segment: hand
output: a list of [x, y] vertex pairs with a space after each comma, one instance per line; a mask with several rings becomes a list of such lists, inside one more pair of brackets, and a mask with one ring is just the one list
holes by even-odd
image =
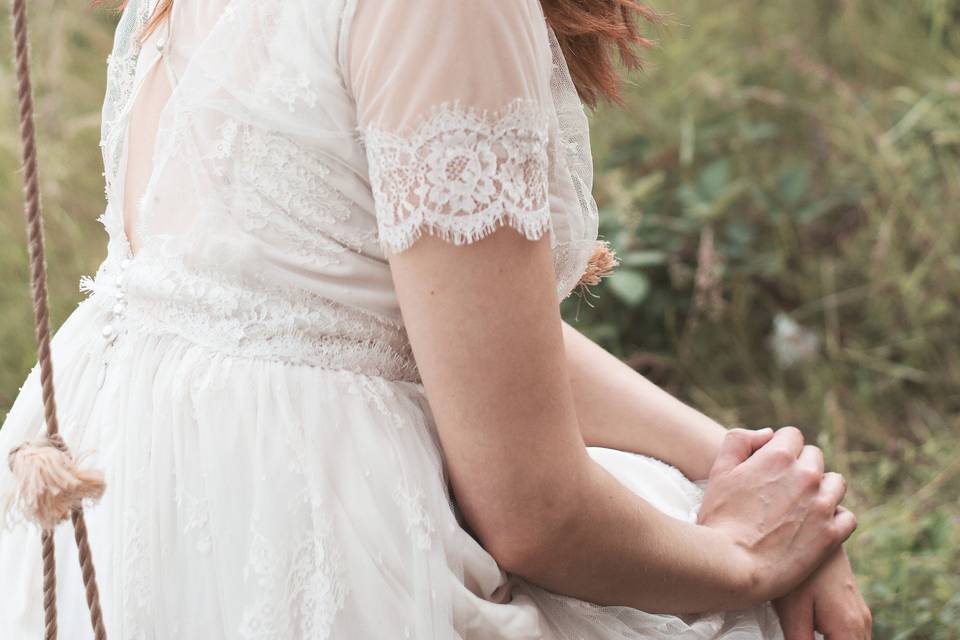
[[827, 640], [870, 640], [872, 625], [871, 613], [860, 592], [845, 552], [842, 548], [836, 551], [808, 579], [792, 592], [774, 602], [786, 640], [813, 640], [815, 631], [824, 634]]
[[699, 523], [723, 532], [733, 541], [733, 548], [741, 550], [742, 556], [736, 560], [744, 573], [743, 596], [750, 605], [780, 597], [797, 587], [854, 531], [857, 523], [853, 514], [839, 505], [846, 491], [846, 482], [840, 474], [824, 473], [822, 452], [814, 446], [805, 446], [801, 432], [794, 427], [785, 427], [772, 434], [769, 430], [753, 431], [734, 429], [727, 434], [710, 474], [699, 514]]

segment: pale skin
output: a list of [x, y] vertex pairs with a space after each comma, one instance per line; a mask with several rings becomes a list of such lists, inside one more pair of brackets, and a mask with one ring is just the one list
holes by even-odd
[[[563, 328], [568, 369], [582, 435], [587, 445], [609, 447], [653, 456], [672, 464], [694, 481], [708, 478], [728, 430], [702, 413], [681, 402], [649, 381], [565, 322]], [[829, 638], [869, 638], [872, 625], [871, 613], [860, 592], [847, 556], [842, 549], [831, 555], [809, 579], [775, 603], [787, 640], [810, 640], [815, 629]]]
[[[842, 476], [823, 472], [822, 454], [805, 444], [799, 430], [757, 431], [727, 430], [666, 394], [569, 327], [560, 319], [548, 236], [532, 242], [506, 227], [471, 245], [458, 248], [428, 235], [390, 261], [403, 316], [437, 426], [455, 496], [471, 528], [503, 568], [552, 590], [601, 604], [625, 605], [651, 612], [688, 613], [738, 609], [781, 597], [787, 610], [806, 611], [812, 597], [815, 614], [830, 610], [833, 595], [817, 577], [829, 567], [842, 576], [845, 560], [840, 546], [856, 526], [853, 514], [839, 506], [846, 488]], [[675, 465], [692, 478], [709, 478], [699, 523], [670, 519], [621, 485], [586, 454], [587, 444], [647, 453]], [[836, 637], [870, 637], [866, 632]]]

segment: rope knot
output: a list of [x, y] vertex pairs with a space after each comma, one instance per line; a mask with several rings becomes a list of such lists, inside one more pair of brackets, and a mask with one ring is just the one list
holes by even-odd
[[56, 525], [70, 517], [71, 512], [82, 507], [82, 501], [87, 498], [98, 500], [106, 488], [101, 471], [80, 469], [59, 434], [37, 440], [24, 442], [11, 450], [8, 456], [8, 463], [16, 481], [16, 490], [8, 500], [8, 509], [16, 505], [28, 520], [32, 521], [45, 530], [52, 530]]

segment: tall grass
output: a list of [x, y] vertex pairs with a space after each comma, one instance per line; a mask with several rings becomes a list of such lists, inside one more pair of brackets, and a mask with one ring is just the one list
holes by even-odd
[[861, 526], [849, 548], [877, 617], [877, 638], [960, 638], [960, 151], [960, 2], [819, 1], [806, 3], [684, 0], [662, 5], [672, 14], [648, 70], [635, 80], [626, 110], [606, 109], [595, 116], [594, 136], [603, 232], [620, 253], [624, 265], [597, 294], [567, 303], [565, 310], [583, 329], [648, 375], [731, 426], [797, 425], [826, 450], [831, 465], [851, 478], [850, 502], [861, 517]]
[[[797, 425], [825, 449], [831, 466], [851, 479], [849, 503], [860, 515], [861, 527], [848, 547], [876, 615], [876, 638], [960, 639], [960, 169], [960, 0], [813, 0], [809, 2], [677, 0], [657, 3], [668, 19], [645, 72], [633, 78], [626, 109], [603, 108], [595, 115], [593, 132], [603, 235], [614, 244], [624, 262], [617, 274], [586, 297], [565, 302], [566, 317], [645, 374], [729, 425]], [[103, 206], [98, 141], [100, 104], [113, 18], [106, 12], [45, 0], [30, 3], [43, 189], [55, 324], [62, 320], [78, 300], [77, 278], [93, 271], [104, 254], [104, 235], [95, 219]], [[17, 142], [11, 66], [0, 64], [0, 85], [9, 86], [0, 113], [0, 270], [0, 411], [8, 408], [34, 359], [20, 207]]]

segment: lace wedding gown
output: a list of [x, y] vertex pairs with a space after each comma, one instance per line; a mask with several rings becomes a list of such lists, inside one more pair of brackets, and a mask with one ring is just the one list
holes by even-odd
[[[586, 118], [538, 1], [414, 0], [175, 0], [172, 18], [141, 43], [136, 36], [153, 8], [153, 0], [132, 0], [121, 16], [109, 62], [102, 134], [107, 203], [102, 220], [109, 234], [107, 258], [83, 287], [89, 294], [57, 332], [53, 345], [63, 434], [70, 448], [106, 472], [107, 494], [87, 515], [110, 637], [117, 640], [498, 639], [783, 638], [770, 605], [743, 612], [684, 618], [588, 604], [552, 594], [506, 574], [462, 527], [450, 497], [431, 415], [404, 330], [385, 252], [405, 250], [425, 231], [463, 245], [507, 224], [532, 239], [549, 233], [555, 256], [558, 301], [573, 289], [595, 244], [597, 224]], [[42, 637], [39, 535], [14, 513], [0, 537], [0, 638], [18, 640]], [[694, 519], [701, 494], [678, 470], [646, 457], [593, 448], [590, 453], [635, 492], [677, 518]], [[91, 637], [69, 525], [57, 529], [61, 638]], [[40, 434], [42, 418], [37, 370], [32, 371], [0, 432], [0, 451]], [[0, 492], [10, 492], [12, 477], [2, 464]]]

